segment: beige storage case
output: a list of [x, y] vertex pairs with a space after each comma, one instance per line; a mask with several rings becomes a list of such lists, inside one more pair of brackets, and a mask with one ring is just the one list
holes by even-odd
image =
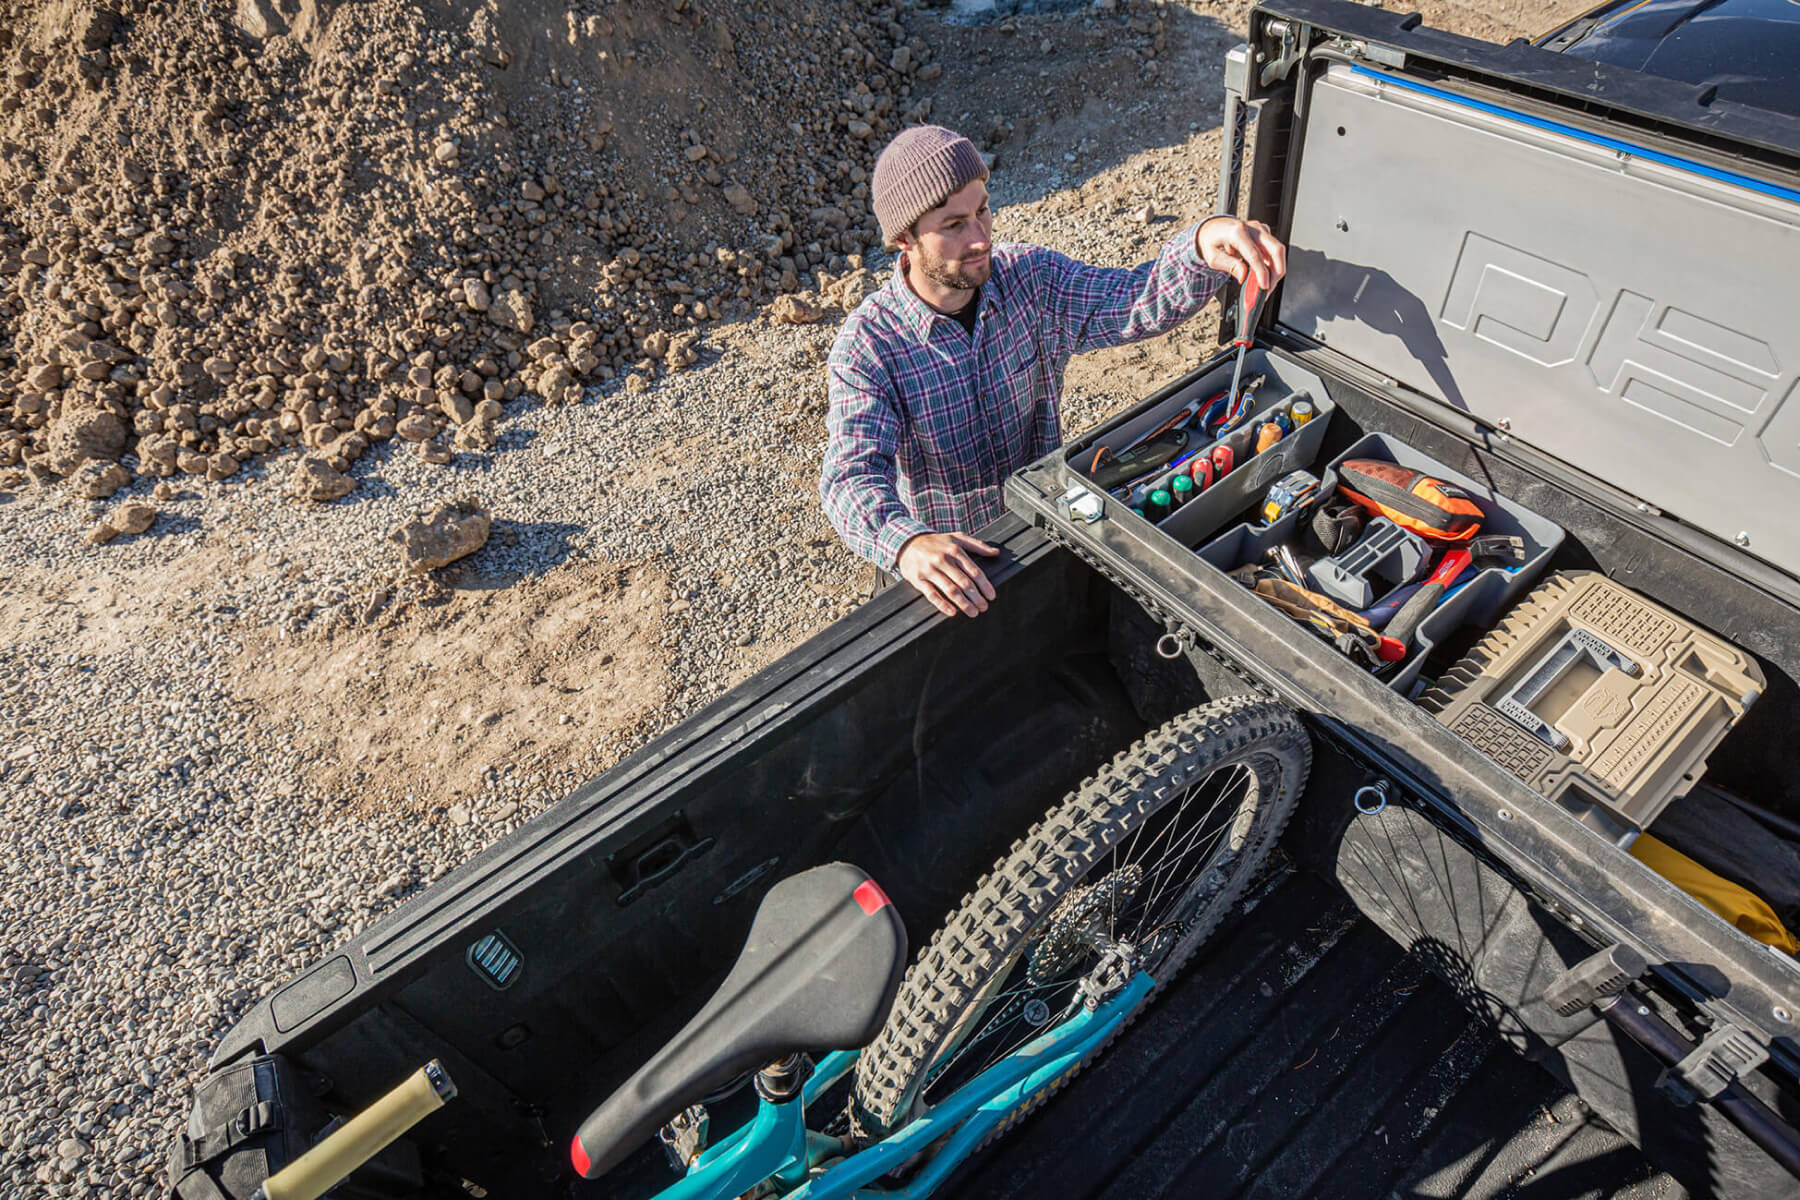
[[1615, 838], [1626, 840], [1650, 824], [1671, 800], [1687, 791], [1702, 773], [1707, 757], [1765, 687], [1765, 679], [1749, 655], [1596, 572], [1572, 572], [1551, 576], [1507, 613], [1496, 627], [1424, 695], [1419, 703], [1451, 729], [1536, 790], [1561, 802]]

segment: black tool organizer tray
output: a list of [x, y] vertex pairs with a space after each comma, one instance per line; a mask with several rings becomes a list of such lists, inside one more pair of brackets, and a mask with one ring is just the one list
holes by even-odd
[[[1227, 357], [1157, 393], [1121, 417], [1068, 443], [1056, 457], [1067, 488], [1060, 502], [1077, 535], [1094, 515], [1176, 541], [1194, 552], [1191, 560], [1227, 573], [1291, 538], [1336, 488], [1338, 463], [1353, 459], [1379, 459], [1417, 470], [1464, 488], [1486, 513], [1480, 533], [1521, 537], [1527, 558], [1514, 572], [1493, 566], [1482, 571], [1419, 623], [1408, 659], [1383, 680], [1402, 695], [1410, 694], [1430, 653], [1463, 627], [1490, 627], [1537, 579], [1565, 536], [1559, 525], [1386, 433], [1368, 433], [1320, 469], [1318, 461], [1334, 406], [1320, 377], [1289, 359], [1257, 349], [1246, 355], [1244, 378], [1263, 376], [1252, 415], [1224, 439], [1237, 452], [1252, 443], [1261, 417], [1302, 398], [1314, 406], [1315, 417], [1263, 453], [1243, 460], [1226, 476], [1155, 524], [1094, 484], [1084, 469], [1101, 445], [1126, 447], [1156, 428], [1196, 396], [1210, 396], [1229, 387], [1233, 362]], [[1265, 526], [1257, 511], [1270, 484], [1296, 469], [1310, 470], [1322, 478], [1315, 503]], [[1101, 500], [1079, 513], [1075, 504], [1082, 489]]]
[[[1160, 521], [1155, 527], [1188, 546], [1196, 545], [1253, 502], [1259, 502], [1270, 484], [1295, 469], [1307, 468], [1318, 456], [1334, 406], [1319, 376], [1291, 362], [1254, 349], [1245, 356], [1244, 379], [1263, 376], [1250, 417], [1219, 441], [1233, 448], [1235, 468]], [[1184, 379], [1154, 395], [1116, 421], [1103, 426], [1066, 445], [1060, 454], [1067, 483], [1082, 485], [1104, 494], [1083, 469], [1101, 446], [1126, 447], [1153, 430], [1196, 397], [1209, 397], [1230, 388], [1232, 361], [1224, 359], [1223, 364]], [[1251, 455], [1257, 428], [1266, 417], [1303, 399], [1314, 407], [1314, 417], [1261, 454]], [[1106, 495], [1104, 503], [1108, 518], [1152, 524], [1124, 503]], [[1209, 449], [1216, 442], [1202, 442]]]
[[1534, 583], [1565, 536], [1562, 527], [1389, 435], [1371, 432], [1333, 459], [1321, 476], [1320, 500], [1303, 512], [1287, 514], [1273, 524], [1249, 523], [1237, 525], [1198, 548], [1198, 558], [1227, 573], [1249, 561], [1259, 561], [1267, 550], [1295, 537], [1299, 521], [1310, 520], [1312, 512], [1337, 488], [1337, 465], [1347, 460], [1370, 459], [1393, 462], [1463, 487], [1485, 512], [1480, 534], [1518, 536], [1523, 540], [1526, 559], [1513, 571], [1493, 566], [1482, 570], [1428, 615], [1417, 627], [1412, 652], [1399, 670], [1386, 679], [1390, 687], [1407, 695], [1431, 652], [1464, 626], [1490, 627]]

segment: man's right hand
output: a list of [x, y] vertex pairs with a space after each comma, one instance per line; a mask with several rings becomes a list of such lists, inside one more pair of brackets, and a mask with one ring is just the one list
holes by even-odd
[[917, 534], [903, 545], [896, 565], [901, 576], [934, 604], [945, 616], [954, 616], [958, 610], [971, 618], [986, 610], [996, 594], [993, 586], [970, 556], [970, 552], [990, 557], [997, 556], [1000, 550], [963, 532]]

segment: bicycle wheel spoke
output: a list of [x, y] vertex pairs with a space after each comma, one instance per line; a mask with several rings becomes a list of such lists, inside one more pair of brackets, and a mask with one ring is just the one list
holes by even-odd
[[[1164, 875], [1164, 883], [1175, 876], [1173, 868], [1181, 863], [1191, 852], [1195, 845], [1209, 827], [1210, 818], [1224, 805], [1228, 794], [1235, 790], [1235, 782], [1226, 786], [1186, 837], [1186, 843], [1179, 849], [1165, 855], [1163, 859], [1148, 871], [1148, 877]], [[1219, 837], [1229, 830], [1229, 824], [1220, 824], [1208, 844], [1209, 849], [1216, 844]], [[1243, 772], [1242, 781], [1247, 784], [1250, 778], [1248, 770], [1240, 765], [1234, 772], [1234, 780], [1239, 771]], [[1147, 902], [1147, 907], [1153, 904], [1163, 885], [1159, 883]], [[1229, 812], [1235, 813], [1237, 808], [1235, 803], [1228, 807]]]
[[[1147, 872], [1146, 884], [1160, 876], [1142, 902], [1142, 915], [1130, 934], [1135, 942], [1141, 934], [1168, 882], [1178, 877], [1175, 868], [1183, 863], [1208, 829], [1211, 818], [1224, 802], [1226, 793], [1235, 790], [1235, 782], [1228, 781], [1190, 832], [1184, 834], [1179, 850], [1173, 849]], [[1221, 825], [1212, 838], [1205, 843], [1209, 851], [1217, 844], [1218, 838], [1229, 826]], [[1240, 765], [1233, 772], [1232, 779], [1236, 780], [1241, 770], [1248, 779], [1248, 771]]]

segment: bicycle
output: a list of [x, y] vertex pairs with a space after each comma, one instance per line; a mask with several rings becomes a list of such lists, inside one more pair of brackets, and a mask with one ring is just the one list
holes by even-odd
[[[1240, 697], [1201, 706], [1152, 731], [1085, 781], [1033, 826], [963, 900], [902, 979], [908, 937], [881, 887], [853, 865], [833, 862], [786, 878], [765, 894], [736, 964], [706, 1005], [670, 1042], [584, 1120], [569, 1145], [572, 1166], [585, 1179], [601, 1178], [658, 1135], [682, 1177], [656, 1194], [656, 1200], [717, 1200], [748, 1195], [807, 1200], [923, 1200], [970, 1156], [1043, 1102], [1093, 1059], [1190, 957], [1237, 901], [1291, 814], [1309, 773], [1311, 745], [1296, 715], [1274, 702]], [[690, 1102], [754, 1078], [756, 1115], [711, 1145], [707, 1108]], [[846, 1081], [851, 1095], [816, 1129], [806, 1113]], [[265, 1184], [270, 1200], [309, 1200], [319, 1192], [283, 1189], [276, 1175]], [[324, 1179], [323, 1159], [356, 1165], [321, 1145], [310, 1178]], [[440, 1102], [415, 1083], [417, 1112]], [[409, 1117], [379, 1127], [381, 1138], [397, 1136]], [[374, 1110], [359, 1119], [375, 1131]]]
[[[1040, 1104], [1098, 1054], [1215, 928], [1274, 844], [1307, 780], [1311, 746], [1297, 717], [1273, 702], [1238, 698], [1199, 707], [1157, 729], [1120, 755], [1051, 810], [975, 887], [900, 981], [907, 940], [900, 919], [875, 882], [848, 864], [829, 864], [782, 880], [764, 898], [736, 967], [694, 1020], [583, 1123], [571, 1144], [572, 1163], [583, 1178], [600, 1178], [658, 1130], [687, 1172], [656, 1200], [717, 1200], [753, 1190], [804, 1200], [928, 1196], [970, 1155]], [[685, 1103], [756, 1068], [757, 1116], [712, 1146], [704, 1146], [705, 1115]], [[855, 1070], [845, 1133], [807, 1128], [806, 1110]], [[804, 1051], [831, 1051], [812, 1069]]]

